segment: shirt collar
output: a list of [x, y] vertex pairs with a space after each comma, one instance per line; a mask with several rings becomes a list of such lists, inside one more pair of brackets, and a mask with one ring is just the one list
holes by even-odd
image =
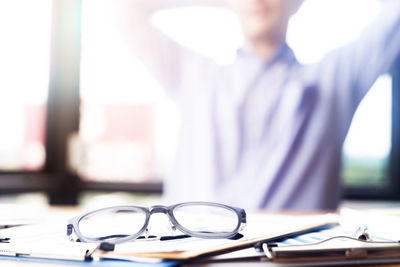
[[262, 59], [255, 51], [253, 46], [250, 42], [246, 42], [242, 47], [238, 49], [237, 54], [238, 57], [245, 57], [256, 58], [261, 61], [268, 64], [271, 64], [277, 61], [296, 61], [296, 58], [292, 49], [288, 46], [286, 42], [284, 42], [271, 59], [267, 61], [267, 60]]

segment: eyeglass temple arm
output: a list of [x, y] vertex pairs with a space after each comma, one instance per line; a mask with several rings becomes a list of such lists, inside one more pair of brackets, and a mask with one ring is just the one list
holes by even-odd
[[240, 214], [241, 218], [240, 216], [241, 223], [245, 223], [243, 224], [247, 223], [246, 214], [245, 210], [243, 208], [240, 212]]

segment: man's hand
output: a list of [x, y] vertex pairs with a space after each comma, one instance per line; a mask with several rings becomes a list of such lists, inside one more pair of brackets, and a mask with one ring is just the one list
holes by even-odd
[[[206, 6], [223, 7], [226, 0], [122, 0], [118, 1], [119, 7], [111, 1], [107, 0], [107, 2], [112, 2], [108, 8], [113, 17], [110, 21], [117, 24], [115, 28], [117, 28], [126, 45], [133, 51], [136, 56], [153, 74], [165, 88], [172, 90], [177, 89], [181, 76], [182, 62], [186, 55], [192, 51], [187, 50], [153, 27], [150, 21], [151, 15], [156, 12], [162, 10], [181, 7], [202, 6]], [[115, 12], [111, 11], [115, 8]]]

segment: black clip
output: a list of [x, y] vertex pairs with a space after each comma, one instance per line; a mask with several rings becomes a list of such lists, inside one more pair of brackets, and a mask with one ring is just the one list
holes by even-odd
[[103, 242], [99, 245], [98, 249], [102, 251], [108, 252], [110, 251], [114, 251], [115, 247], [115, 244], [107, 242]]
[[0, 243], [10, 243], [10, 238], [0, 238]]

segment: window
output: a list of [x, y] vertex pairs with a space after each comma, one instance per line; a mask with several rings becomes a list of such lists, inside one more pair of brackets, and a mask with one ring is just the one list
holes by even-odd
[[71, 173], [66, 169], [66, 158], [67, 136], [77, 128], [75, 123], [78, 111], [74, 105], [75, 100], [73, 96], [75, 86], [74, 71], [79, 70], [79, 64], [74, 64], [74, 59], [79, 57], [79, 20], [76, 12], [79, 8], [79, 0], [40, 0], [36, 1], [20, 0], [5, 1], [0, 2], [0, 26], [2, 37], [0, 44], [0, 67], [2, 74], [0, 78], [0, 121], [3, 125], [0, 137], [2, 149], [0, 153], [0, 194], [10, 194], [24, 192], [46, 192], [50, 199], [51, 203], [76, 203], [76, 181]]
[[129, 47], [129, 21], [121, 21], [120, 15], [129, 7], [129, 1], [110, 1], [84, 0], [82, 10], [82, 44], [80, 94], [81, 98], [81, 113], [80, 130], [77, 140], [81, 161], [77, 162], [77, 170], [84, 180], [102, 182], [138, 182], [155, 181], [156, 177], [155, 148], [156, 143], [155, 138], [157, 107], [157, 103], [163, 98], [162, 91], [146, 70], [135, 57]]
[[45, 130], [46, 110], [49, 81], [51, 14], [51, 0], [32, 1], [28, 0], [5, 0], [0, 2], [0, 30], [1, 34], [0, 51], [0, 124], [2, 128], [0, 132], [0, 170], [7, 171], [37, 171], [43, 168], [45, 161]]
[[345, 185], [353, 186], [360, 185], [366, 185], [382, 187], [388, 186], [389, 182], [389, 172], [391, 147], [392, 89], [392, 80], [390, 75], [381, 76], [365, 97], [357, 110], [353, 120], [347, 137], [344, 144], [343, 155], [344, 164], [343, 175]]

